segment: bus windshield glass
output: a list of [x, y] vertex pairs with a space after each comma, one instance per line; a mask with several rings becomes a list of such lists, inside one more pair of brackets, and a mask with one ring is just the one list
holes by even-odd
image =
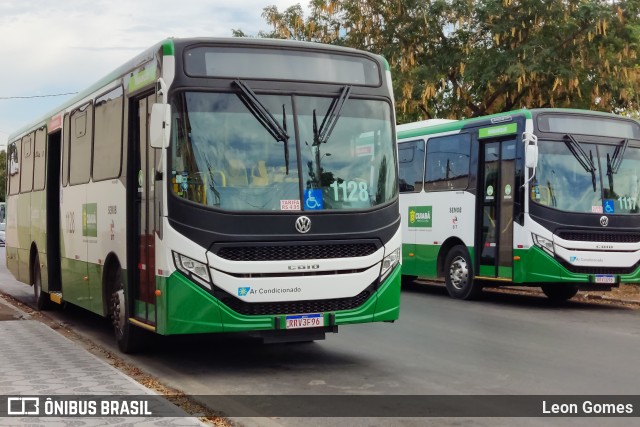
[[[235, 93], [183, 92], [175, 103], [172, 133], [171, 179], [174, 194], [183, 199], [220, 209], [237, 211], [330, 210], [368, 209], [391, 201], [397, 194], [397, 178], [391, 124], [391, 106], [384, 101], [356, 99], [338, 95], [331, 97], [274, 95], [256, 95], [256, 101], [248, 102], [241, 91]], [[271, 116], [265, 123], [264, 115]]]
[[577, 142], [582, 150], [571, 150], [572, 145], [558, 141], [540, 140], [538, 144], [539, 150], [539, 160], [531, 190], [531, 197], [534, 202], [557, 209], [565, 211], [583, 213], [625, 214], [636, 214], [640, 212], [638, 207], [640, 182], [640, 148], [632, 146], [627, 139], [621, 140], [619, 145], [586, 143], [580, 142], [578, 137]]

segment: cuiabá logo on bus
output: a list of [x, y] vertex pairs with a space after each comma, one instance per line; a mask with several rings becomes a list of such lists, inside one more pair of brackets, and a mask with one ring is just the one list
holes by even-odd
[[83, 204], [82, 220], [83, 228], [83, 236], [88, 237], [97, 237], [97, 203], [91, 203], [89, 204]]
[[414, 207], [409, 207], [409, 227], [432, 227], [432, 206], [416, 206]]

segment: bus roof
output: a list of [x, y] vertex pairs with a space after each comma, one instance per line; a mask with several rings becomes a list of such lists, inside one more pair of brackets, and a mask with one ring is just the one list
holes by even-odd
[[[491, 122], [492, 119], [497, 119], [512, 116], [517, 116], [524, 115], [529, 118], [533, 117], [530, 110], [523, 109], [519, 110], [467, 119], [443, 121], [439, 123], [431, 124], [429, 120], [415, 123], [416, 127], [411, 127], [414, 123], [397, 126], [397, 138], [402, 139], [450, 131], [458, 131], [463, 128], [472, 124], [479, 123], [486, 121]], [[405, 128], [402, 126], [408, 126]]]
[[70, 99], [53, 109], [37, 120], [27, 125], [10, 135], [8, 141], [10, 143], [17, 137], [36, 129], [46, 124], [50, 118], [87, 97], [99, 89], [153, 58], [153, 54], [163, 46], [164, 53], [173, 52], [173, 44], [171, 39], [166, 39], [139, 54], [99, 80], [88, 88], [78, 93]]
[[141, 65], [153, 59], [156, 53], [162, 50], [162, 54], [166, 56], [175, 56], [175, 44], [208, 43], [220, 43], [273, 46], [285, 46], [303, 48], [311, 47], [348, 53], [353, 53], [378, 58], [384, 66], [386, 71], [391, 70], [388, 61], [382, 56], [351, 48], [318, 43], [291, 40], [250, 38], [230, 38], [167, 38], [147, 49], [111, 72], [86, 89], [82, 91], [36, 120], [31, 122], [9, 135], [8, 143], [12, 142], [17, 138], [42, 126], [47, 124], [52, 117], [86, 98], [111, 82], [131, 72]]
[[540, 114], [547, 113], [580, 114], [586, 114], [604, 117], [613, 117], [635, 121], [634, 119], [606, 112], [575, 109], [551, 108], [540, 108], [538, 109], [524, 109], [467, 119], [458, 120], [444, 121], [433, 123], [429, 120], [401, 125], [396, 126], [398, 140], [403, 139], [427, 135], [444, 132], [458, 131], [468, 126], [482, 124], [483, 122], [499, 124], [505, 122], [505, 118], [510, 117], [523, 116], [530, 120]]
[[417, 129], [421, 129], [442, 124], [458, 121], [451, 119], [430, 119], [426, 120], [415, 122], [398, 125], [396, 127], [396, 132], [402, 132]]

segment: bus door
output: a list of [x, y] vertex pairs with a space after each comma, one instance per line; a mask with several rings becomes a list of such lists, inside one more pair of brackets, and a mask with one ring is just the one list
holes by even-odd
[[478, 192], [478, 205], [477, 210], [479, 217], [476, 222], [482, 226], [476, 228], [476, 261], [478, 276], [487, 278], [511, 280], [513, 271], [513, 230], [514, 198], [516, 193], [515, 180], [516, 137], [515, 132], [518, 126], [514, 123], [503, 127], [508, 128], [512, 135], [489, 138], [483, 138], [482, 128], [479, 137], [480, 143], [479, 182], [481, 186]]
[[155, 179], [156, 149], [151, 148], [149, 144], [148, 125], [151, 108], [156, 99], [156, 93], [134, 101], [137, 112], [136, 140], [133, 146], [133, 158], [135, 173], [135, 180], [133, 184], [135, 201], [134, 208], [135, 217], [132, 231], [136, 233], [135, 240], [137, 249], [135, 256], [135, 264], [137, 273], [133, 279], [139, 285], [134, 293], [134, 298], [140, 302], [136, 306], [135, 316], [141, 320], [156, 324], [155, 297], [155, 233], [157, 228], [155, 206]]
[[402, 246], [403, 274], [414, 276], [427, 275], [421, 271], [428, 262], [419, 262], [419, 257], [417, 249], [417, 243], [426, 245], [425, 233], [421, 233], [420, 242], [416, 242], [420, 223], [415, 221], [416, 213], [422, 209], [421, 205], [425, 203], [423, 189], [425, 150], [425, 141], [421, 140], [405, 141], [398, 144], [399, 162], [399, 184], [400, 192], [404, 194], [400, 199], [400, 206], [402, 219]]

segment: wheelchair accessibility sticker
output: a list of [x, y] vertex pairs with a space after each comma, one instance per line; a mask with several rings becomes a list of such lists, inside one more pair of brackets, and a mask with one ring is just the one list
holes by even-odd
[[604, 202], [604, 213], [606, 213], [610, 214], [615, 213], [615, 200], [611, 199], [605, 199]]
[[324, 208], [322, 194], [322, 189], [306, 189], [304, 192], [304, 204], [305, 210], [321, 210]]

